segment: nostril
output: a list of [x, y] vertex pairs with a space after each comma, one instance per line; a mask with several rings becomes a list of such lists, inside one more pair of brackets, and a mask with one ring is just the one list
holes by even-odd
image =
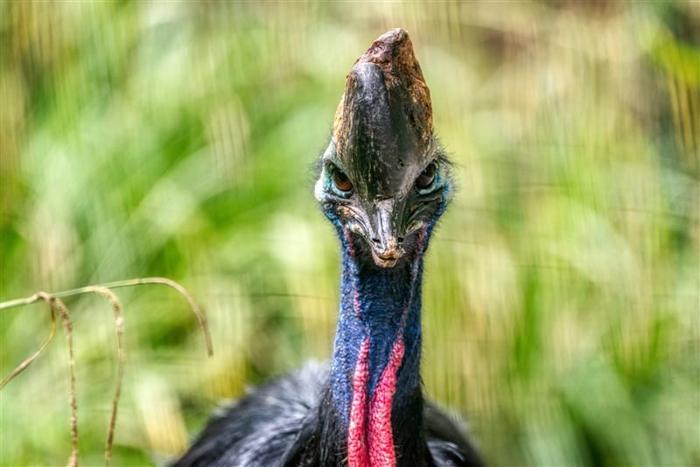
[[377, 244], [380, 243], [380, 239], [376, 237], [373, 237], [371, 238], [372, 242], [377, 243]]
[[399, 244], [403, 243], [404, 239], [404, 237], [398, 237], [397, 240]]

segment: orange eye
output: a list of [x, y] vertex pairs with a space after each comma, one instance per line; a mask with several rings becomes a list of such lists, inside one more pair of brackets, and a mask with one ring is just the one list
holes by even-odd
[[437, 166], [435, 162], [431, 162], [421, 173], [416, 180], [416, 187], [420, 189], [425, 189], [431, 186], [436, 177]]
[[332, 179], [334, 184], [337, 189], [343, 192], [348, 192], [352, 190], [353, 186], [352, 182], [349, 179], [346, 174], [339, 169], [335, 168], [332, 174]]

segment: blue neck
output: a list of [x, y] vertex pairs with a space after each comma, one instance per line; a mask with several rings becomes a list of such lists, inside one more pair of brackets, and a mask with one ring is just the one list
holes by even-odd
[[344, 429], [348, 427], [353, 396], [353, 382], [359, 355], [364, 344], [368, 346], [367, 367], [368, 371], [367, 394], [371, 397], [389, 360], [394, 345], [398, 338], [403, 339], [404, 353], [396, 378], [396, 389], [392, 405], [397, 409], [411, 406], [409, 399], [420, 393], [421, 312], [421, 283], [424, 253], [428, 232], [422, 232], [419, 236], [413, 254], [392, 268], [380, 268], [375, 265], [367, 252], [362, 250], [361, 240], [356, 240], [348, 231], [342, 231], [340, 236], [342, 245], [341, 301], [330, 378], [330, 396]]

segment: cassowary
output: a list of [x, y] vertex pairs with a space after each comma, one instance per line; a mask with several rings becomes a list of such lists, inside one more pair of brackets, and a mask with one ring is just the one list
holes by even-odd
[[433, 134], [430, 95], [407, 33], [399, 28], [381, 35], [352, 67], [336, 113], [331, 140], [320, 161], [320, 174], [314, 192], [323, 212], [336, 229], [342, 249], [341, 302], [331, 365], [310, 365], [293, 374], [281, 377], [255, 390], [211, 420], [189, 451], [174, 465], [179, 466], [345, 466], [355, 467], [424, 466], [478, 466], [482, 463], [465, 436], [461, 424], [423, 399], [420, 374], [421, 334], [421, 288], [424, 257], [433, 228], [446, 207], [452, 192], [448, 162]]

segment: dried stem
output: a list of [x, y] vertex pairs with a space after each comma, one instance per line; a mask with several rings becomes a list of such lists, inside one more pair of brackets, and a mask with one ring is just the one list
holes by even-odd
[[68, 462], [67, 467], [77, 467], [79, 450], [78, 447], [79, 438], [78, 433], [78, 419], [76, 389], [75, 363], [73, 343], [73, 330], [72, 321], [70, 317], [69, 311], [65, 304], [58, 298], [51, 296], [49, 301], [58, 312], [63, 322], [67, 345], [69, 361], [69, 380], [70, 384], [69, 393], [69, 402], [71, 409], [71, 417], [70, 421], [71, 429], [71, 454]]
[[[203, 334], [208, 355], [213, 355], [213, 348], [206, 318], [200, 307], [187, 290], [180, 284], [172, 280], [161, 277], [150, 277], [148, 278], [139, 278], [92, 285], [84, 287], [57, 292], [51, 295], [57, 298], [62, 298], [92, 292], [91, 288], [96, 287], [111, 289], [150, 284], [157, 284], [166, 286], [175, 290], [183, 296], [187, 301], [198, 322]], [[35, 296], [8, 301], [0, 303], [0, 311], [4, 309], [30, 304], [36, 302]]]
[[33, 363], [36, 358], [41, 354], [53, 339], [56, 333], [56, 323], [54, 307], [51, 302], [51, 296], [44, 292], [40, 292], [28, 298], [27, 305], [42, 300], [48, 304], [51, 320], [51, 326], [49, 334], [45, 339], [37, 350], [30, 356], [24, 360], [7, 376], [0, 382], [0, 390], [6, 386], [11, 381]]
[[28, 357], [0, 382], [0, 390], [29, 366], [44, 350], [52, 340], [56, 332], [56, 312], [61, 318], [65, 331], [69, 357], [69, 372], [70, 378], [69, 401], [71, 409], [71, 453], [67, 467], [78, 467], [79, 442], [74, 349], [73, 344], [73, 328], [69, 310], [60, 298], [90, 293], [99, 294], [111, 302], [114, 315], [117, 349], [117, 373], [111, 413], [105, 447], [105, 462], [109, 466], [111, 462], [116, 421], [124, 372], [125, 355], [123, 342], [124, 328], [123, 306], [118, 298], [110, 289], [151, 284], [165, 285], [175, 290], [186, 299], [197, 320], [203, 334], [208, 355], [213, 355], [213, 348], [206, 318], [198, 304], [186, 289], [178, 283], [169, 279], [160, 277], [151, 277], [104, 283], [53, 293], [39, 292], [29, 297], [4, 302], [0, 302], [0, 311], [14, 307], [32, 304], [42, 300], [48, 304], [51, 316], [51, 329], [49, 335], [42, 343], [38, 350]]
[[111, 464], [115, 429], [124, 371], [125, 353], [123, 343], [123, 339], [125, 324], [123, 308], [119, 299], [110, 289], [102, 286], [87, 286], [88, 291], [101, 295], [111, 302], [114, 316], [116, 337], [117, 353], [117, 371], [114, 395], [112, 401], [112, 408], [105, 445], [105, 462], [108, 467]]

